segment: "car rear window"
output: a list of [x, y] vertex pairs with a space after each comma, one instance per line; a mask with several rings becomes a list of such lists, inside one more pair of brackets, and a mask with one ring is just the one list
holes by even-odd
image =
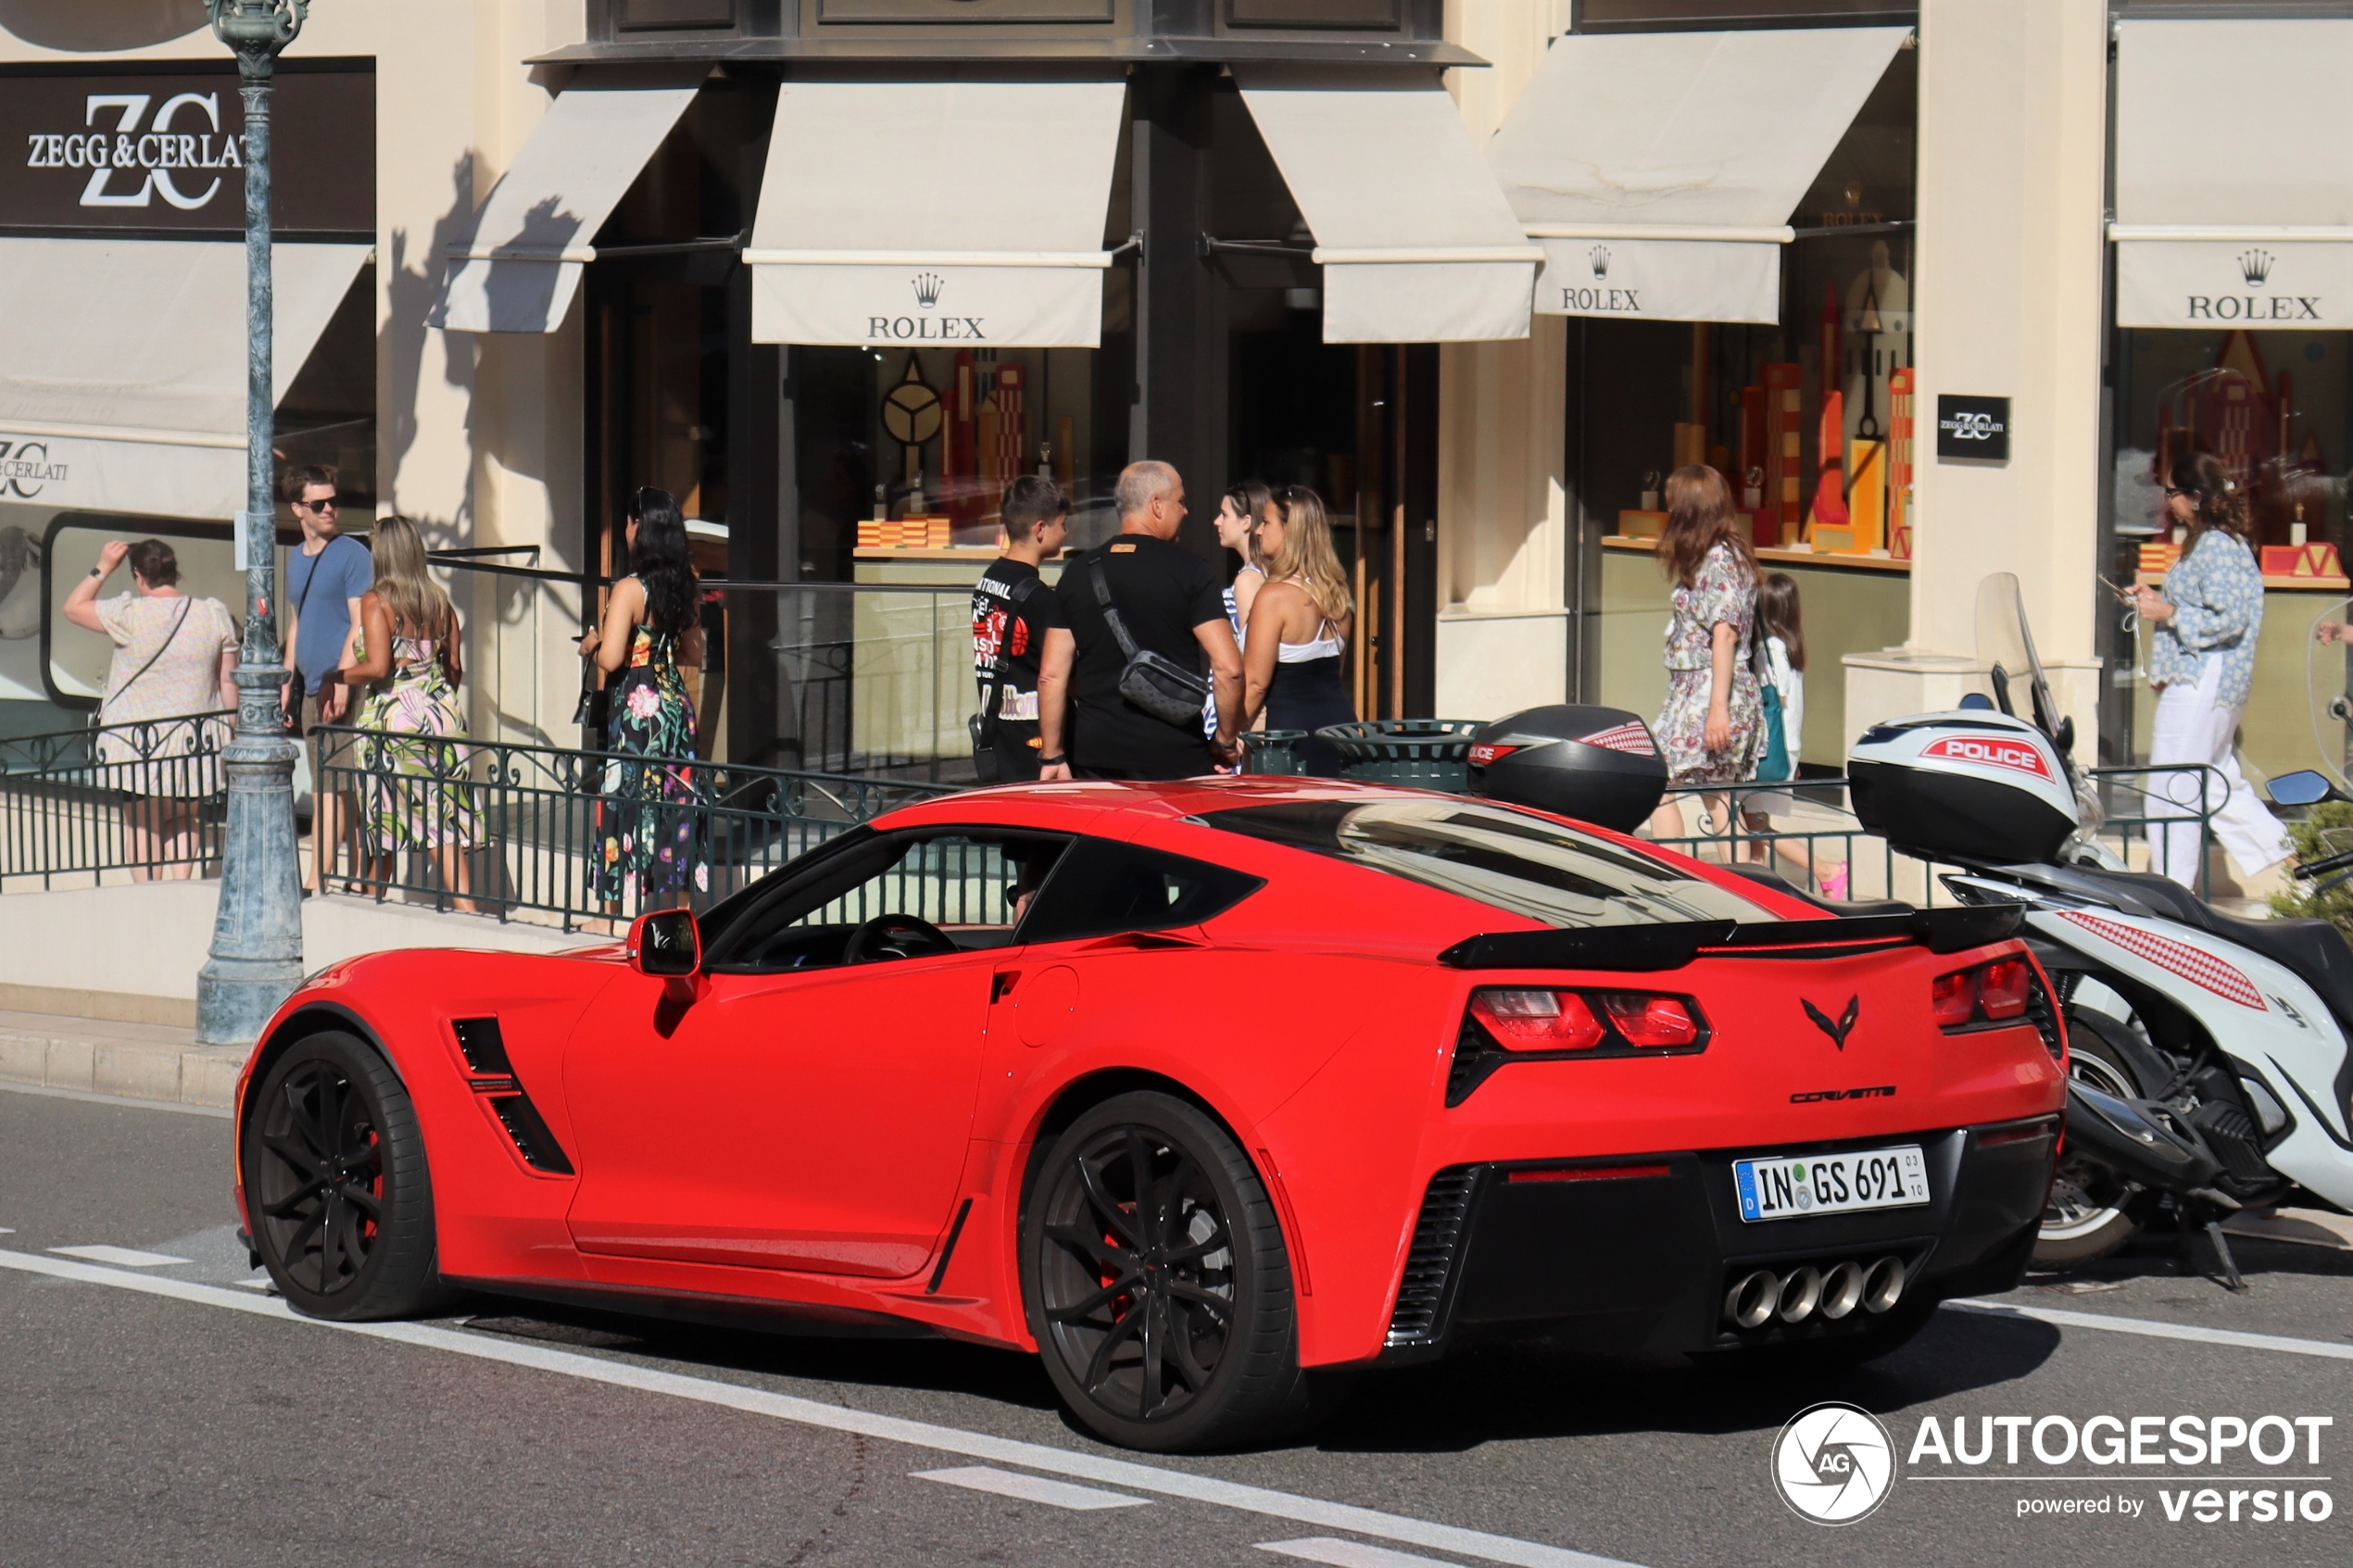
[[1399, 800], [1361, 803], [1305, 802], [1242, 807], [1205, 813], [1196, 820], [1214, 828], [1347, 860], [1562, 929], [1705, 921], [1771, 922], [1779, 917], [1741, 894], [1680, 872], [1670, 864], [1563, 824], [1505, 807], [1465, 800]]

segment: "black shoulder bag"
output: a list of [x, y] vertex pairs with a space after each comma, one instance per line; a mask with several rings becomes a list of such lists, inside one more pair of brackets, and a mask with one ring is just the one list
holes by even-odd
[[1094, 594], [1126, 661], [1116, 686], [1122, 697], [1154, 717], [1199, 734], [1211, 689], [1207, 682], [1194, 671], [1152, 650], [1139, 647], [1127, 631], [1113, 599], [1100, 556], [1088, 564]]
[[1030, 595], [1043, 583], [1039, 578], [1028, 578], [1016, 583], [1006, 596], [1006, 619], [999, 635], [996, 656], [981, 697], [980, 710], [967, 721], [972, 743], [976, 781], [983, 785], [1001, 782], [1001, 769], [996, 748], [1002, 690], [1010, 671], [1013, 625]]

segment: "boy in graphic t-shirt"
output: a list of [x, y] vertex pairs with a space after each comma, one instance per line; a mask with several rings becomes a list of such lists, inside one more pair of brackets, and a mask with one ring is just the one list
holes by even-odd
[[[1000, 508], [1006, 539], [1004, 555], [991, 564], [975, 587], [972, 602], [975, 668], [982, 702], [982, 745], [993, 744], [1000, 782], [1032, 782], [1039, 776], [1041, 749], [1038, 723], [1041, 659], [1048, 638], [1069, 638], [1055, 595], [1040, 577], [1039, 565], [1060, 553], [1067, 534], [1068, 501], [1053, 483], [1038, 475], [1023, 475], [1008, 486]], [[1001, 650], [1005, 666], [1000, 684], [996, 672]]]

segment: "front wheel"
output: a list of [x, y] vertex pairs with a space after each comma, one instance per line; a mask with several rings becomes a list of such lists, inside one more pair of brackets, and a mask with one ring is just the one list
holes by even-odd
[[1107, 1441], [1151, 1451], [1186, 1451], [1245, 1445], [1286, 1431], [1306, 1414], [1307, 1385], [1298, 1362], [1292, 1278], [1275, 1208], [1252, 1166], [1225, 1131], [1197, 1108], [1170, 1095], [1139, 1091], [1090, 1109], [1055, 1141], [1033, 1184], [1022, 1222], [1021, 1260], [1027, 1315], [1051, 1379], [1076, 1419]]
[[[2077, 1265], [2106, 1257], [2120, 1249], [2140, 1228], [2131, 1206], [2139, 1190], [2104, 1163], [2071, 1147], [2063, 1156], [2055, 1175], [2032, 1260], [2033, 1266], [2048, 1269]], [[2121, 1099], [2138, 1099], [2155, 1090], [2139, 1085], [2127, 1053], [2112, 1036], [2126, 1026], [2095, 1012], [2070, 1010], [2067, 1020], [2070, 1078]]]
[[243, 1172], [253, 1245], [284, 1299], [305, 1314], [345, 1322], [412, 1316], [444, 1296], [435, 1267], [434, 1227], [424, 1147], [413, 1105], [389, 1063], [365, 1042], [347, 1033], [332, 1031], [306, 1036], [279, 1056], [249, 1099], [241, 1134]]

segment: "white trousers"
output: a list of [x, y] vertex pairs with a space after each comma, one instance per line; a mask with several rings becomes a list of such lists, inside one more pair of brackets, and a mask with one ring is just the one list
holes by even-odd
[[[2172, 764], [2205, 764], [2218, 771], [2220, 781], [2197, 773], [2158, 774], [2150, 777], [2147, 813], [2151, 816], [2196, 816], [2204, 793], [2217, 837], [2242, 871], [2252, 875], [2281, 860], [2292, 851], [2287, 836], [2243, 776], [2233, 748], [2241, 709], [2221, 707], [2218, 699], [2222, 660], [2208, 656], [2198, 683], [2177, 682], [2161, 688], [2156, 710], [2150, 754], [2151, 769]], [[2197, 823], [2194, 821], [2148, 828], [2150, 869], [2190, 887], [2196, 884], [2202, 849]], [[2215, 798], [2224, 785], [2228, 796]]]

